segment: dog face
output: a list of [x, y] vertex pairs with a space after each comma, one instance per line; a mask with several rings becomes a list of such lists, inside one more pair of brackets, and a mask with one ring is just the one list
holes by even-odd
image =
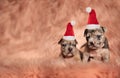
[[88, 45], [89, 48], [93, 49], [102, 48], [105, 44], [104, 45], [105, 40], [105, 36], [104, 35], [105, 31], [106, 31], [104, 27], [100, 27], [102, 28], [94, 29], [90, 30], [92, 29], [86, 29], [84, 33], [84, 35], [86, 38]]
[[62, 39], [57, 43], [61, 45], [61, 50], [63, 58], [64, 57], [73, 57], [74, 55], [73, 51], [74, 53], [76, 49], [77, 41], [75, 40], [68, 40]]

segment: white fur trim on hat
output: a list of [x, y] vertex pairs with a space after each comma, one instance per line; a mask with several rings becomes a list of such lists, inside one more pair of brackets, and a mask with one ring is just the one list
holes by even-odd
[[88, 24], [86, 27], [86, 29], [95, 29], [100, 28], [100, 25], [98, 24]]
[[73, 26], [77, 23], [73, 20], [70, 22], [72, 26]]
[[73, 36], [63, 36], [63, 39], [68, 40], [75, 40], [75, 37]]
[[87, 7], [86, 10], [86, 12], [90, 13], [92, 9], [91, 7]]

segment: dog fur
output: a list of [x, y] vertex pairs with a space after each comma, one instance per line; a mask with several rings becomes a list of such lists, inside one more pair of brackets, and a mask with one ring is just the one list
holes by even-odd
[[83, 56], [81, 51], [79, 51], [76, 47], [76, 45], [79, 43], [75, 40], [66, 40], [62, 38], [62, 39], [57, 43], [61, 45], [61, 50], [60, 57], [61, 57], [65, 59], [66, 58], [73, 58], [74, 60], [81, 61]]
[[87, 43], [82, 46], [81, 48], [85, 47], [84, 48], [84, 51], [83, 49], [84, 54], [83, 61], [86, 62], [87, 62], [93, 59], [94, 60], [106, 62], [109, 62], [110, 56], [110, 52], [109, 48], [108, 41], [104, 34], [106, 30], [105, 28], [101, 26], [100, 28], [96, 29], [91, 29], [93, 30], [89, 29], [86, 29], [84, 33], [84, 35], [86, 38]]

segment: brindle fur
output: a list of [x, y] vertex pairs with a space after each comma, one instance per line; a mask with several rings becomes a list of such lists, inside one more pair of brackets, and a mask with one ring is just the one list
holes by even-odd
[[82, 46], [82, 49], [84, 46], [84, 60], [82, 61], [86, 62], [90, 61], [92, 59], [105, 62], [108, 62], [110, 58], [110, 53], [109, 48], [108, 41], [104, 34], [105, 32], [105, 28], [103, 27], [96, 29], [89, 30], [91, 29], [86, 29], [84, 33], [84, 35], [86, 38], [87, 43]]
[[76, 46], [78, 43], [76, 40], [68, 40], [62, 39], [57, 43], [61, 45], [61, 50], [60, 57], [65, 58], [74, 58], [74, 59], [79, 61], [82, 60], [83, 54], [82, 56], [82, 52], [77, 49]]

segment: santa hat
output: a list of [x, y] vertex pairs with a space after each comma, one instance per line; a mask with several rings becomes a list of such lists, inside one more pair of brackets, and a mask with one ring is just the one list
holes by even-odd
[[64, 33], [63, 39], [68, 40], [75, 40], [74, 32], [73, 29], [74, 24], [75, 26], [75, 21], [72, 21], [68, 23], [65, 34]]
[[100, 28], [100, 26], [98, 22], [96, 17], [96, 13], [95, 10], [90, 7], [87, 7], [86, 10], [86, 12], [90, 13], [89, 14], [88, 23], [86, 29], [93, 29]]

